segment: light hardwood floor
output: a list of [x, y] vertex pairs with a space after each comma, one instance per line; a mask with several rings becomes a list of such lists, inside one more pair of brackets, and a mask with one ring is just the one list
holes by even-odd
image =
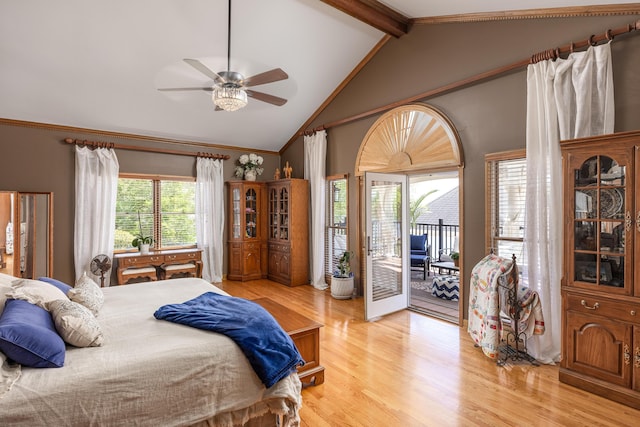
[[375, 322], [363, 322], [363, 299], [339, 300], [331, 298], [329, 291], [319, 291], [310, 286], [288, 287], [264, 279], [245, 283], [226, 281], [217, 285], [232, 295], [250, 299], [267, 297], [325, 325], [320, 331], [322, 365], [326, 367], [324, 384], [303, 390], [302, 427], [341, 426], [589, 426], [640, 426], [640, 411], [558, 382], [558, 366], [533, 367], [526, 364], [509, 364], [505, 367], [499, 367], [474, 346], [465, 329], [408, 310], [389, 315]]

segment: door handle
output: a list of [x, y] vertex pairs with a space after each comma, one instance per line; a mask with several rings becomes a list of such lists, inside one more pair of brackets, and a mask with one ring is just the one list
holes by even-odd
[[367, 252], [368, 256], [370, 256], [372, 252], [371, 245], [371, 237], [369, 236], [367, 236]]

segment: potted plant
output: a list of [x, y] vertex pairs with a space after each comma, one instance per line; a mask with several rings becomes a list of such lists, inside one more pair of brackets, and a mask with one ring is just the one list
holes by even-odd
[[243, 178], [249, 181], [255, 181], [258, 175], [262, 174], [264, 169], [262, 166], [264, 160], [262, 156], [257, 155], [254, 153], [249, 154], [242, 154], [238, 160], [238, 164], [235, 169], [235, 176], [241, 179]]
[[455, 252], [451, 252], [450, 255], [451, 259], [452, 259], [455, 266], [459, 266], [459, 252], [453, 251]]
[[354, 287], [353, 273], [351, 270], [350, 261], [353, 255], [352, 251], [344, 251], [338, 261], [337, 267], [333, 274], [331, 282], [331, 296], [337, 299], [349, 299], [353, 297]]
[[140, 212], [138, 211], [139, 232], [134, 235], [134, 239], [132, 241], [132, 246], [137, 247], [142, 254], [148, 254], [150, 246], [153, 242], [153, 237], [145, 235], [142, 230], [141, 220], [140, 216]]

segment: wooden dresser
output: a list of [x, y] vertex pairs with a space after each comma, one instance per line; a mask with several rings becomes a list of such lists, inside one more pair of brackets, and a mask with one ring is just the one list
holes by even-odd
[[621, 133], [562, 142], [564, 191], [564, 270], [562, 288], [562, 361], [559, 375], [561, 381], [636, 408], [640, 409], [640, 280], [634, 277], [640, 264], [640, 132]]
[[[162, 266], [173, 266], [187, 264], [192, 264], [195, 268], [195, 277], [202, 277], [202, 272], [201, 249], [194, 248], [192, 249], [185, 249], [154, 251], [147, 254], [142, 254], [138, 252], [115, 253], [114, 258], [117, 263], [117, 273], [118, 285], [126, 284], [129, 280], [127, 272], [134, 270], [149, 270], [149, 274], [142, 273], [137, 278], [142, 278], [146, 277], [150, 280], [164, 279]], [[155, 276], [155, 279], [150, 278]], [[153, 269], [155, 273], [151, 272]]]

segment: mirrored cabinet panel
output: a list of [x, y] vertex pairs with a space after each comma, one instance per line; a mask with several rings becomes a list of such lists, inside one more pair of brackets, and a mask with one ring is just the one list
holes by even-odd
[[39, 277], [53, 275], [53, 257], [52, 253], [53, 243], [53, 193], [22, 192], [10, 191], [0, 191], [0, 272], [22, 278], [35, 279]]

